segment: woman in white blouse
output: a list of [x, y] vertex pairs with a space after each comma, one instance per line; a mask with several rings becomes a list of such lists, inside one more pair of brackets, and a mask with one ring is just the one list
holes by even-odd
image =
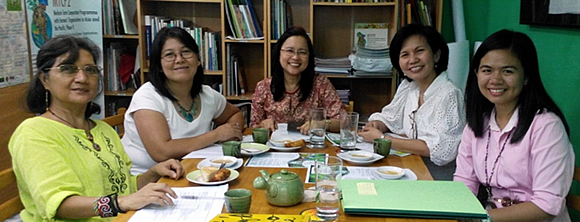
[[463, 129], [465, 125], [465, 112], [462, 92], [448, 78], [446, 73], [449, 55], [449, 50], [446, 42], [437, 30], [432, 27], [418, 24], [411, 24], [400, 29], [394, 37], [390, 46], [390, 57], [393, 65], [404, 77], [391, 103], [385, 106], [380, 113], [374, 113], [369, 117], [369, 121], [358, 134], [366, 141], [371, 142], [377, 138], [383, 137], [391, 140], [393, 149], [408, 152], [422, 156], [425, 163], [435, 180], [451, 180], [455, 169], [455, 160]]

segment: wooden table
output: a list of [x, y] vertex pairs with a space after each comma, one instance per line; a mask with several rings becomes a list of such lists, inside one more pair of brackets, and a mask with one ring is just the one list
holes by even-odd
[[[262, 175], [258, 171], [265, 168], [270, 174], [278, 172], [283, 168], [242, 167], [236, 170], [240, 171], [240, 176], [235, 180], [229, 182], [229, 189], [240, 188], [244, 188], [252, 191], [252, 203], [249, 213], [258, 213], [265, 214], [269, 213], [282, 214], [298, 214], [303, 210], [309, 208], [315, 208], [315, 202], [305, 203], [301, 203], [297, 205], [288, 207], [280, 207], [269, 204], [266, 199], [264, 190], [259, 190], [253, 187], [253, 180], [257, 177]], [[417, 176], [419, 180], [433, 180], [429, 172], [423, 162], [420, 156], [416, 155], [411, 155], [404, 157], [400, 157], [392, 155], [380, 160], [369, 166], [380, 166], [391, 165], [411, 169]], [[339, 221], [355, 222], [360, 221], [371, 222], [378, 221], [455, 221], [453, 220], [435, 220], [431, 219], [399, 218], [376, 217], [352, 215], [346, 215], [341, 210]], [[336, 156], [337, 147], [330, 146], [327, 140], [327, 148], [321, 149], [314, 149], [303, 147], [299, 150], [291, 152], [327, 153], [332, 156]], [[177, 180], [162, 178], [159, 182], [168, 184], [172, 187], [177, 187], [200, 186], [190, 182], [184, 178]], [[182, 163], [186, 172], [186, 174], [197, 169], [197, 164], [204, 159], [184, 159]], [[289, 171], [297, 173], [301, 178], [303, 182], [307, 173], [306, 168], [285, 168]], [[118, 222], [128, 221], [135, 212], [134, 210], [125, 214], [121, 214], [113, 221]], [[315, 186], [312, 184], [305, 184], [305, 188]], [[343, 162], [345, 166], [354, 166], [347, 162]], [[227, 212], [224, 207], [222, 210], [223, 214]], [[244, 156], [244, 162], [248, 158]], [[278, 152], [276, 151], [270, 150], [270, 152]]]

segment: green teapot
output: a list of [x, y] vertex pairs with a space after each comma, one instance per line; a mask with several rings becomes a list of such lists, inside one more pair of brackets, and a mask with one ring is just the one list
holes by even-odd
[[297, 174], [292, 172], [288, 172], [286, 169], [282, 169], [279, 173], [275, 173], [271, 175], [265, 170], [260, 170], [261, 176], [254, 179], [253, 186], [258, 189], [264, 189], [266, 196], [268, 202], [273, 205], [280, 206], [290, 206], [295, 205], [301, 202], [303, 198], [304, 192], [304, 186], [301, 179]]

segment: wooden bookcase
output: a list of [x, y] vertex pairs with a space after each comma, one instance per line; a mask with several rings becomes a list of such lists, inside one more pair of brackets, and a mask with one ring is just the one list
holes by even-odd
[[[226, 39], [227, 35], [232, 35], [227, 19], [225, 9], [227, 0], [136, 0], [139, 33], [137, 37], [140, 52], [141, 72], [141, 82], [147, 81], [146, 74], [148, 70], [148, 61], [146, 55], [146, 43], [144, 19], [144, 15], [156, 15], [192, 21], [195, 26], [204, 27], [213, 32], [220, 32], [223, 70], [205, 71], [206, 79], [213, 81], [221, 81], [224, 95], [227, 87], [226, 80], [226, 46], [230, 47], [232, 53], [237, 53], [242, 60], [247, 88], [247, 94], [236, 96], [226, 96], [232, 102], [250, 100], [256, 84], [261, 80], [270, 76], [271, 56], [271, 50], [277, 41], [273, 37], [271, 27], [273, 20], [271, 13], [272, 1], [268, 0], [251, 0], [256, 15], [264, 34], [264, 40], [234, 40]], [[346, 56], [351, 53], [352, 49], [354, 23], [389, 23], [389, 41], [396, 34], [401, 0], [395, 0], [391, 2], [369, 3], [350, 3], [316, 2], [312, 0], [286, 0], [292, 9], [293, 25], [304, 27], [309, 32], [313, 42], [316, 56], [331, 57], [339, 57]], [[396, 76], [389, 75], [365, 77], [336, 75], [328, 75], [337, 89], [348, 87], [351, 91], [351, 100], [355, 100], [353, 109], [363, 116], [379, 111], [386, 104], [390, 102], [396, 90]], [[429, 6], [438, 31], [441, 26], [442, 0], [422, 0]], [[107, 97], [131, 96], [132, 92], [106, 92]], [[106, 37], [107, 41], [131, 39], [136, 37]]]

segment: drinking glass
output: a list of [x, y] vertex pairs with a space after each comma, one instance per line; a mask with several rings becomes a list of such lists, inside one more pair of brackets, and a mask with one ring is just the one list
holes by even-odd
[[339, 185], [342, 174], [342, 160], [337, 157], [329, 156], [323, 159], [317, 159], [315, 163], [315, 186], [317, 195], [316, 198], [316, 206], [317, 216], [324, 221], [333, 221], [337, 219], [340, 211], [340, 201], [341, 191]]
[[356, 112], [347, 112], [340, 115], [340, 145], [341, 149], [351, 150], [356, 148], [357, 136], [358, 124], [359, 114]]
[[325, 144], [326, 122], [326, 110], [323, 108], [314, 108], [310, 110], [309, 128], [310, 127], [309, 131], [310, 137], [310, 143], [309, 148], [325, 148]]

